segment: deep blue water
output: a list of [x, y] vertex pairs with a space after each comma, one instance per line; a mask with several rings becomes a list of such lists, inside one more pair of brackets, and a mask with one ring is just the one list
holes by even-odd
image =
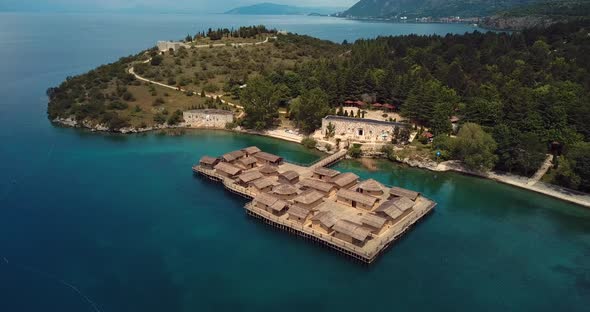
[[448, 173], [436, 174], [379, 161], [380, 172], [368, 172], [355, 162], [343, 162], [336, 167], [387, 183], [416, 189], [439, 203], [435, 213], [426, 219], [368, 269], [331, 252], [272, 229], [245, 216], [242, 208], [244, 201], [225, 192], [222, 187], [193, 176], [189, 167], [203, 154], [215, 155], [243, 146], [256, 145], [294, 161], [307, 162], [319, 157], [299, 146], [261, 137], [197, 130], [182, 136], [96, 134], [81, 130], [54, 127], [45, 118], [45, 88], [59, 83], [66, 77], [152, 46], [156, 40], [177, 38], [207, 27], [264, 24], [337, 41], [388, 34], [465, 32], [473, 29], [462, 25], [374, 24], [327, 18], [295, 17], [248, 17], [169, 15], [86, 15], [0, 14], [0, 255], [0, 311], [95, 311], [84, 295], [102, 311], [299, 311], [304, 309], [322, 311], [587, 311], [590, 301], [590, 210], [489, 181]]

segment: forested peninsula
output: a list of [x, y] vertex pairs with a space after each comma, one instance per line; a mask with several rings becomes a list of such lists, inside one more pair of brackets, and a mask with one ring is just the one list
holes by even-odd
[[[194, 108], [213, 107], [235, 111], [239, 119], [227, 128], [239, 127], [247, 129], [264, 130], [289, 122], [308, 134], [319, 127], [322, 118], [329, 114], [341, 114], [344, 102], [390, 103], [412, 128], [420, 134], [427, 131], [433, 135], [432, 144], [418, 139], [413, 151], [437, 160], [458, 159], [478, 170], [494, 169], [530, 176], [550, 152], [555, 155], [554, 167], [547, 175], [547, 181], [574, 189], [590, 191], [590, 37], [590, 23], [584, 20], [565, 24], [559, 23], [544, 29], [529, 29], [516, 33], [475, 32], [462, 35], [430, 36], [411, 35], [379, 38], [339, 44], [293, 34], [281, 34], [260, 26], [238, 29], [218, 29], [186, 36], [184, 42], [190, 47], [162, 53], [153, 48], [75, 77], [70, 77], [58, 87], [49, 89], [48, 115], [50, 120], [120, 131], [125, 128], [147, 128], [181, 124], [182, 111]], [[132, 67], [143, 76], [186, 91], [181, 93], [139, 80], [128, 71]], [[261, 41], [270, 37], [266, 44], [239, 46], [231, 44], [242, 40]], [[195, 49], [191, 45], [211, 44], [209, 48]], [[459, 121], [459, 128], [454, 130], [451, 117]], [[225, 42], [225, 47], [214, 48], [214, 42]], [[406, 142], [396, 142], [391, 145], [406, 146]]]

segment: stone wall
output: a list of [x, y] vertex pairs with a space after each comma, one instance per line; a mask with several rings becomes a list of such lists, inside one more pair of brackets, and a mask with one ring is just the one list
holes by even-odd
[[394, 122], [389, 122], [367, 119], [336, 116], [328, 116], [322, 119], [322, 135], [326, 135], [327, 128], [330, 123], [335, 126], [335, 137], [344, 140], [348, 140], [372, 142], [389, 142], [393, 137], [394, 129], [396, 126], [400, 127], [406, 127], [408, 125]]
[[225, 128], [226, 124], [233, 122], [234, 118], [233, 113], [229, 111], [213, 109], [201, 109], [199, 110], [192, 110], [183, 112], [184, 123], [186, 127], [197, 128]]
[[159, 51], [169, 51], [169, 49], [173, 49], [175, 51], [179, 49], [181, 47], [189, 48], [191, 47], [187, 44], [182, 42], [162, 41], [158, 41], [157, 43], [157, 47]]

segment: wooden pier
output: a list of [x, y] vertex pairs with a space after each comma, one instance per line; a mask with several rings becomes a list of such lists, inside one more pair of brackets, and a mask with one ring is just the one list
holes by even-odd
[[[285, 213], [278, 215], [254, 204], [262, 191], [238, 184], [235, 178], [229, 177], [219, 173], [214, 169], [197, 165], [193, 167], [193, 172], [211, 180], [222, 183], [229, 192], [254, 201], [249, 202], [244, 206], [246, 214], [272, 227], [300, 237], [331, 249], [356, 261], [367, 264], [373, 263], [384, 251], [425, 216], [431, 212], [437, 204], [421, 196], [416, 197], [412, 207], [393, 222], [389, 223], [379, 233], [371, 233], [367, 240], [360, 243], [352, 241], [347, 241], [338, 237], [332, 232], [327, 232], [313, 227], [311, 221], [295, 221], [291, 219], [289, 213]], [[314, 210], [314, 215], [325, 209], [341, 209], [340, 216], [354, 221], [357, 214], [369, 215], [374, 213], [364, 211], [356, 213], [357, 208], [347, 207], [336, 200], [334, 195], [326, 195], [321, 205]], [[298, 170], [303, 175], [311, 175], [312, 170], [338, 161], [346, 156], [346, 151], [340, 151], [321, 160], [308, 167], [303, 167], [287, 163], [283, 169]]]

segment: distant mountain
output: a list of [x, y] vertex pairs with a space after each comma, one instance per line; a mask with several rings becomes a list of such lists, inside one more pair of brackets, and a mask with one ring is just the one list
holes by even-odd
[[539, 0], [361, 0], [349, 9], [342, 13], [342, 16], [365, 17], [385, 17], [406, 16], [410, 18], [417, 17], [438, 17], [457, 16], [464, 17], [485, 16], [514, 7], [533, 3]]
[[260, 3], [253, 5], [235, 8], [224, 13], [227, 14], [256, 15], [304, 15], [308, 14], [321, 15], [333, 14], [345, 10], [345, 8], [331, 7], [303, 7], [284, 5], [272, 3]]

